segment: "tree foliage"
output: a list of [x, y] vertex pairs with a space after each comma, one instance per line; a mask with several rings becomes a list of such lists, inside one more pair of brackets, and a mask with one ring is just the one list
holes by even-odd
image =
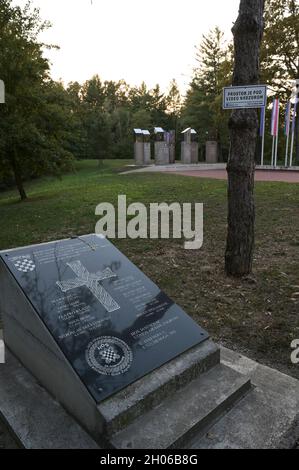
[[269, 85], [272, 90], [279, 95], [288, 99], [294, 80], [299, 78], [299, 4], [297, 0], [269, 0], [265, 2], [265, 29], [261, 52], [261, 80]]
[[214, 140], [218, 140], [221, 145], [228, 146], [228, 137], [227, 126], [228, 118], [227, 113], [222, 112], [222, 89], [231, 83], [232, 67], [232, 51], [231, 46], [224, 41], [224, 34], [217, 26], [207, 34], [203, 36], [200, 46], [196, 48], [196, 57], [197, 65], [194, 70], [193, 75], [186, 97], [182, 112], [182, 122], [187, 126], [192, 126], [200, 132], [204, 132], [206, 139]]
[[67, 92], [73, 103], [73, 113], [81, 127], [82, 145], [74, 151], [75, 156], [81, 158], [93, 158], [97, 159], [108, 158], [132, 158], [132, 134], [133, 128], [139, 128], [153, 130], [154, 127], [159, 125], [168, 129], [174, 128], [178, 119], [180, 110], [180, 97], [176, 83], [172, 81], [169, 92], [163, 95], [158, 84], [151, 90], [143, 83], [138, 87], [131, 87], [123, 80], [117, 82], [107, 81], [102, 82], [98, 75], [81, 85], [72, 82], [67, 88]]
[[1, 124], [0, 128], [1, 138], [0, 158], [2, 178], [9, 179], [13, 176], [22, 199], [26, 199], [26, 193], [23, 184], [24, 179], [50, 173], [58, 173], [69, 166], [72, 156], [69, 150], [70, 128], [72, 119], [69, 115], [69, 106], [62, 86], [52, 81], [49, 76], [49, 63], [43, 56], [43, 46], [37, 39], [40, 32], [47, 28], [48, 24], [41, 21], [38, 10], [32, 9], [29, 1], [24, 9], [12, 6], [11, 0], [3, 0], [0, 5], [0, 75], [6, 86], [6, 103], [0, 107]]

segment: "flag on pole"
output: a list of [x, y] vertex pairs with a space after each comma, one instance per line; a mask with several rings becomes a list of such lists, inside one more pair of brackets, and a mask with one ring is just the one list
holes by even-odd
[[272, 112], [271, 127], [271, 134], [273, 137], [272, 150], [271, 165], [275, 167], [276, 169], [277, 163], [278, 153], [278, 149], [279, 127], [279, 108], [280, 100], [278, 99], [274, 99], [273, 104]]
[[294, 148], [295, 132], [296, 120], [296, 116], [298, 101], [298, 97], [296, 97], [294, 105], [293, 116], [292, 122], [291, 139], [290, 159], [290, 163], [289, 164], [291, 168], [293, 164], [293, 152]]
[[291, 111], [291, 103], [289, 100], [286, 106], [285, 121], [285, 135], [288, 136], [289, 136], [290, 130]]
[[295, 99], [293, 114], [292, 127], [292, 131], [291, 131], [293, 135], [295, 132], [296, 116], [296, 115], [298, 104], [298, 98]]
[[276, 136], [278, 135], [278, 131], [279, 113], [279, 99], [274, 99], [273, 104], [272, 112], [271, 125], [271, 134], [272, 136]]
[[262, 107], [261, 109], [260, 124], [260, 137], [263, 137], [265, 129], [265, 115], [266, 107]]
[[265, 165], [264, 164], [264, 156], [265, 138], [265, 129], [266, 111], [266, 107], [265, 105], [262, 109], [261, 107], [260, 126], [260, 136], [262, 140], [261, 145], [261, 166]]
[[290, 132], [291, 114], [291, 101], [288, 101], [286, 106], [285, 117], [285, 128], [284, 130], [286, 138], [286, 143], [285, 162], [285, 167], [289, 166], [288, 165], [288, 161], [289, 141]]

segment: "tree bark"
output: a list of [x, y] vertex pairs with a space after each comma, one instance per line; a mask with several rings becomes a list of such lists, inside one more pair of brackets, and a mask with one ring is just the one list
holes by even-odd
[[[233, 110], [229, 123], [231, 145], [229, 159], [227, 167], [228, 177], [228, 225], [227, 244], [225, 258], [225, 268], [228, 275], [239, 276], [248, 274], [252, 271], [254, 242], [255, 207], [254, 200], [254, 186], [255, 156], [257, 140], [258, 122], [257, 110], [252, 109]], [[235, 58], [233, 81], [234, 86], [250, 85], [259, 83], [259, 66], [260, 48], [264, 27], [263, 15], [264, 11], [264, 0], [241, 0], [238, 18], [232, 30], [234, 36]]]
[[16, 185], [20, 195], [21, 200], [23, 201], [27, 199], [27, 196], [24, 188], [21, 174], [18, 163], [13, 151], [11, 157], [11, 164], [14, 175]]

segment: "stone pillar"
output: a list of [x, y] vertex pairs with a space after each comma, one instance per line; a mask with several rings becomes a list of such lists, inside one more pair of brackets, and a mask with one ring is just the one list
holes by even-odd
[[143, 165], [144, 163], [144, 146], [142, 142], [135, 142], [134, 148], [135, 150], [135, 164], [138, 165]]
[[143, 130], [144, 144], [144, 164], [148, 165], [151, 164], [151, 149], [150, 132], [147, 130]]
[[134, 129], [134, 136], [135, 140], [134, 147], [134, 152], [135, 164], [138, 165], [143, 165], [144, 163], [144, 142], [143, 133], [141, 129]]
[[181, 145], [181, 162], [184, 164], [191, 164], [192, 156], [191, 143], [186, 142], [182, 142]]
[[199, 146], [198, 142], [192, 142], [191, 145], [191, 163], [193, 164], [197, 164], [199, 160]]
[[155, 128], [154, 133], [155, 131], [155, 164], [158, 165], [168, 165], [170, 160], [169, 159], [169, 147], [164, 130], [161, 128]]
[[148, 165], [149, 164], [151, 164], [151, 143], [149, 142], [145, 142], [144, 145], [144, 163]]
[[176, 137], [175, 132], [173, 129], [169, 134], [169, 163], [171, 164], [175, 164], [175, 141]]
[[155, 142], [155, 164], [158, 165], [168, 165], [169, 163], [169, 147], [167, 143], [168, 142]]
[[206, 144], [206, 163], [212, 163], [210, 164], [217, 163], [218, 163], [218, 142], [216, 141], [207, 141]]
[[184, 137], [184, 139], [181, 146], [181, 159], [182, 163], [187, 164], [194, 164], [198, 163], [199, 158], [198, 156], [199, 152], [199, 148], [197, 136], [197, 132], [193, 129], [191, 128], [187, 128], [181, 133]]

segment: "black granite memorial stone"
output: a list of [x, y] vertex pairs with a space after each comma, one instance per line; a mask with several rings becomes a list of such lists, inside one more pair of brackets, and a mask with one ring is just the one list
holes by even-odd
[[207, 332], [202, 329], [178, 306], [116, 248], [109, 240], [92, 235], [83, 237], [1, 252], [1, 258], [67, 359], [94, 399], [98, 403], [208, 338]]

